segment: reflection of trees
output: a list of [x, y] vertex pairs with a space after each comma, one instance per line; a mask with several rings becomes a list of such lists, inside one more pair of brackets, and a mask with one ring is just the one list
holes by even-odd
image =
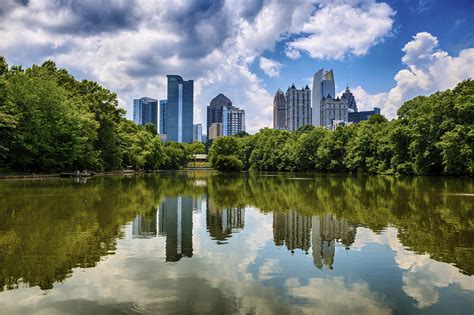
[[[339, 219], [358, 225], [365, 225], [375, 231], [380, 231], [389, 224], [399, 227], [399, 237], [403, 244], [418, 253], [429, 253], [433, 259], [455, 264], [463, 272], [469, 275], [474, 274], [474, 251], [471, 245], [474, 241], [472, 196], [462, 194], [471, 194], [474, 190], [474, 183], [469, 179], [435, 178], [431, 177], [419, 178], [403, 178], [379, 176], [368, 177], [334, 176], [316, 176], [305, 174], [276, 174], [265, 176], [249, 173], [241, 176], [227, 177], [213, 176], [209, 178], [212, 188], [208, 188], [209, 198], [229, 207], [247, 205], [258, 207], [264, 212], [283, 211], [293, 209], [300, 213], [310, 215], [320, 215], [333, 214]], [[283, 230], [273, 232], [281, 239]]]

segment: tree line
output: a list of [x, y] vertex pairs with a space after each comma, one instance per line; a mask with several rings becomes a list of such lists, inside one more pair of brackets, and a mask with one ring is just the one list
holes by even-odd
[[130, 166], [136, 169], [177, 169], [186, 165], [189, 158], [193, 153], [205, 153], [205, 146], [201, 143], [188, 144], [172, 143], [163, 144], [157, 134], [155, 126], [151, 124], [140, 126], [125, 118], [125, 110], [118, 106], [117, 95], [95, 82], [84, 80], [78, 81], [64, 69], [58, 69], [53, 61], [46, 61], [40, 66], [35, 65], [23, 70], [21, 66], [8, 66], [4, 58], [0, 56], [0, 170], [5, 171], [34, 172], [54, 172], [70, 170], [84, 170], [101, 171], [118, 170]]
[[293, 132], [265, 128], [253, 135], [241, 135], [237, 137], [223, 137], [215, 139], [209, 151], [209, 161], [214, 168], [223, 171], [256, 170], [261, 171], [301, 171], [342, 172], [374, 174], [429, 175], [463, 175], [472, 176], [474, 172], [474, 81], [467, 80], [460, 83], [452, 90], [438, 92], [430, 96], [419, 96], [403, 104], [398, 111], [398, 118], [390, 121], [380, 115], [373, 115], [369, 120], [346, 126], [339, 126], [333, 132], [320, 127], [304, 126]]

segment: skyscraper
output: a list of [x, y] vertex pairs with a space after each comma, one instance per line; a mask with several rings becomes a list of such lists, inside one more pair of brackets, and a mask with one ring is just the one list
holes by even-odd
[[311, 124], [311, 115], [312, 117], [311, 108], [311, 91], [308, 86], [305, 87], [300, 90], [296, 89], [294, 83], [287, 91], [285, 96], [286, 102], [286, 123], [288, 130], [293, 131], [304, 125]]
[[160, 121], [159, 130], [159, 134], [161, 135], [165, 135], [167, 134], [166, 121], [166, 112], [167, 100], [160, 100], [160, 108], [159, 123]]
[[322, 126], [321, 118], [320, 113], [320, 103], [323, 98], [328, 98], [328, 96], [335, 99], [335, 84], [333, 70], [326, 71], [325, 73], [323, 69], [319, 69], [315, 74], [313, 80], [312, 108], [312, 124], [315, 126]]
[[136, 124], [140, 125], [144, 125], [148, 123], [153, 123], [157, 129], [158, 127], [158, 120], [157, 116], [158, 108], [158, 104], [157, 100], [147, 97], [143, 97], [139, 99], [134, 99], [133, 104], [133, 119]]
[[194, 124], [193, 127], [193, 142], [202, 142], [202, 124]]
[[347, 99], [348, 107], [348, 111], [351, 112], [358, 112], [357, 104], [354, 96], [350, 90], [348, 86], [347, 86], [345, 91], [344, 92], [341, 97], [341, 99]]
[[166, 109], [165, 121], [167, 132], [167, 140], [170, 141], [193, 143], [193, 80], [184, 81], [179, 75], [167, 75], [168, 83], [167, 96], [168, 94]]
[[280, 90], [279, 88], [275, 94], [273, 104], [273, 128], [276, 129], [283, 130], [287, 129], [286, 120], [286, 102], [285, 95], [281, 89]]
[[322, 126], [328, 129], [333, 129], [333, 125], [338, 122], [348, 122], [348, 98], [338, 98], [334, 99], [329, 96], [323, 98], [320, 103], [321, 126]]
[[210, 128], [213, 123], [223, 123], [223, 114], [224, 108], [229, 109], [232, 107], [232, 101], [223, 94], [221, 93], [214, 97], [211, 101], [209, 106], [207, 106], [207, 135], [210, 136]]
[[211, 126], [215, 123], [222, 123], [222, 135], [227, 136], [234, 135], [241, 131], [245, 131], [245, 111], [233, 106], [231, 100], [221, 93], [211, 100], [210, 104], [207, 108], [207, 134], [211, 140]]

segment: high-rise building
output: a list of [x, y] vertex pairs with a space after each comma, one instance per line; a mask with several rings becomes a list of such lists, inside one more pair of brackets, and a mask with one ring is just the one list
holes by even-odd
[[194, 124], [193, 127], [193, 142], [202, 142], [202, 124]]
[[221, 93], [211, 100], [210, 104], [207, 108], [207, 132], [209, 139], [212, 139], [210, 129], [212, 124], [217, 123], [222, 123], [222, 132], [219, 136], [221, 135], [228, 136], [237, 134], [238, 132], [245, 131], [245, 111], [233, 106], [231, 100]]
[[335, 82], [334, 78], [333, 69], [325, 72], [322, 68], [315, 73], [313, 80], [312, 106], [312, 124], [315, 126], [323, 126], [321, 118], [321, 112], [320, 103], [323, 98], [336, 98], [335, 89]]
[[348, 98], [339, 98], [339, 97], [335, 99], [328, 96], [326, 99], [324, 96], [320, 103], [320, 108], [321, 126], [325, 127], [328, 129], [333, 129], [333, 123], [340, 121], [344, 122], [348, 122]]
[[166, 261], [178, 261], [183, 257], [192, 257], [193, 253], [193, 240], [192, 236], [193, 216], [193, 198], [189, 197], [177, 196], [179, 197], [166, 198], [160, 206], [159, 213], [159, 235], [166, 237]]
[[373, 107], [375, 108], [371, 111], [350, 112], [349, 111], [348, 117], [348, 121], [350, 122], [357, 123], [362, 121], [367, 120], [372, 116], [376, 114], [380, 114], [380, 108], [376, 107]]
[[224, 124], [215, 122], [216, 123], [212, 123], [209, 129], [209, 132], [208, 139], [211, 140], [221, 136], [223, 136], [223, 125]]
[[292, 131], [297, 129], [305, 125], [311, 124], [312, 119], [311, 118], [312, 115], [311, 110], [311, 91], [307, 85], [300, 90], [296, 88], [294, 84], [287, 90], [285, 97], [286, 101], [286, 123], [288, 130]]
[[224, 108], [228, 109], [232, 108], [232, 101], [223, 94], [221, 93], [212, 99], [209, 106], [207, 106], [207, 134], [211, 140], [210, 133], [210, 128], [213, 123], [223, 123], [223, 114]]
[[286, 120], [286, 101], [284, 92], [280, 89], [279, 88], [275, 94], [273, 104], [273, 127], [274, 129], [285, 130], [287, 129]]
[[358, 112], [357, 104], [354, 96], [350, 90], [348, 86], [347, 86], [345, 91], [344, 92], [341, 97], [341, 99], [347, 99], [348, 107], [348, 111], [351, 112]]
[[245, 131], [245, 110], [234, 107], [229, 108], [231, 109], [224, 108], [223, 113], [223, 134], [227, 136], [232, 136], [242, 131]]
[[168, 75], [167, 100], [165, 120], [167, 141], [186, 142], [190, 143], [193, 142], [193, 80], [184, 81], [179, 75]]
[[159, 134], [161, 135], [165, 135], [167, 134], [166, 121], [166, 112], [167, 100], [160, 100], [160, 108], [159, 123], [160, 121], [159, 128]]
[[136, 124], [140, 125], [144, 125], [148, 123], [153, 123], [158, 130], [158, 101], [154, 99], [147, 97], [143, 97], [139, 99], [134, 99], [133, 104], [133, 119]]

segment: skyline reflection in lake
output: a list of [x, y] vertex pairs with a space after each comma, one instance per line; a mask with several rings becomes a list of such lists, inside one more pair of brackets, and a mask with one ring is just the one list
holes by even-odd
[[468, 179], [322, 176], [306, 174], [289, 174], [220, 176], [207, 172], [179, 172], [132, 178], [94, 178], [82, 184], [67, 180], [0, 181], [0, 263], [1, 279], [0, 304], [7, 314], [50, 313], [78, 314], [83, 313], [115, 314], [120, 313], [341, 313], [372, 314], [408, 313], [470, 314], [474, 311], [473, 220], [473, 181]]

